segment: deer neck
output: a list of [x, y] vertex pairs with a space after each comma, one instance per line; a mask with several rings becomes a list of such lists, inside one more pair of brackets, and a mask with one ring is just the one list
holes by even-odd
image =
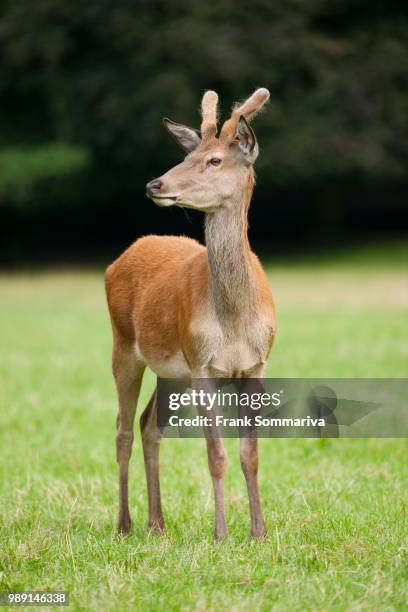
[[231, 323], [238, 322], [242, 324], [250, 318], [256, 303], [256, 285], [251, 262], [247, 217], [255, 181], [252, 169], [247, 182], [242, 192], [236, 194], [229, 206], [223, 207], [210, 214], [206, 214], [205, 225], [205, 237], [208, 255], [210, 294], [217, 316], [223, 323]]

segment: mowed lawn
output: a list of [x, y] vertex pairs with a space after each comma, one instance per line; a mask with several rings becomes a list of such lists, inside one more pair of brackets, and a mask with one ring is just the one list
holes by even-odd
[[[405, 439], [261, 440], [260, 484], [269, 538], [255, 543], [250, 538], [246, 490], [240, 469], [237, 440], [226, 440], [230, 461], [226, 482], [226, 501], [230, 538], [214, 545], [212, 492], [203, 440], [163, 440], [161, 456], [162, 493], [167, 529], [166, 536], [150, 535], [146, 529], [146, 489], [139, 433], [131, 462], [130, 493], [133, 534], [122, 541], [116, 536], [117, 480], [114, 446], [116, 399], [110, 368], [111, 337], [101, 270], [0, 275], [0, 589], [68, 590], [73, 609], [135, 610], [407, 610], [407, 531], [408, 445]], [[405, 377], [408, 369], [408, 322], [407, 249], [401, 243], [290, 263], [269, 262], [268, 270], [277, 305], [279, 328], [267, 375], [279, 377]], [[154, 382], [150, 374], [144, 384], [141, 403], [145, 404]]]

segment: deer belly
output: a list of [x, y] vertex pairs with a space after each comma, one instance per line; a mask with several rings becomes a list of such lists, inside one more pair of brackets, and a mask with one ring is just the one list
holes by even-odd
[[191, 374], [187, 363], [182, 352], [179, 350], [172, 354], [164, 352], [160, 352], [146, 356], [142, 354], [140, 348], [136, 343], [135, 348], [136, 357], [145, 363], [158, 377], [165, 378], [189, 378]]

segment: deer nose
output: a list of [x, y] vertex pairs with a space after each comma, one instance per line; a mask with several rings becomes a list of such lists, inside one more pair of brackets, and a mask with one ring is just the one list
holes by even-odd
[[159, 179], [155, 179], [146, 184], [146, 192], [148, 196], [154, 196], [154, 195], [159, 193], [161, 188], [163, 184], [161, 180]]

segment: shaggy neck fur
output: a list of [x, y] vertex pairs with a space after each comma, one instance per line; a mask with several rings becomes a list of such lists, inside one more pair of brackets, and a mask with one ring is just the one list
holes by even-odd
[[212, 300], [219, 319], [223, 321], [232, 321], [239, 317], [240, 322], [244, 324], [246, 316], [250, 317], [256, 302], [255, 281], [250, 259], [250, 248], [248, 238], [248, 229], [247, 216], [255, 181], [253, 169], [251, 168], [245, 188], [237, 197], [237, 201], [231, 203], [230, 207], [222, 207], [215, 212], [206, 215], [205, 224], [205, 237], [208, 254], [210, 273], [210, 288]]

